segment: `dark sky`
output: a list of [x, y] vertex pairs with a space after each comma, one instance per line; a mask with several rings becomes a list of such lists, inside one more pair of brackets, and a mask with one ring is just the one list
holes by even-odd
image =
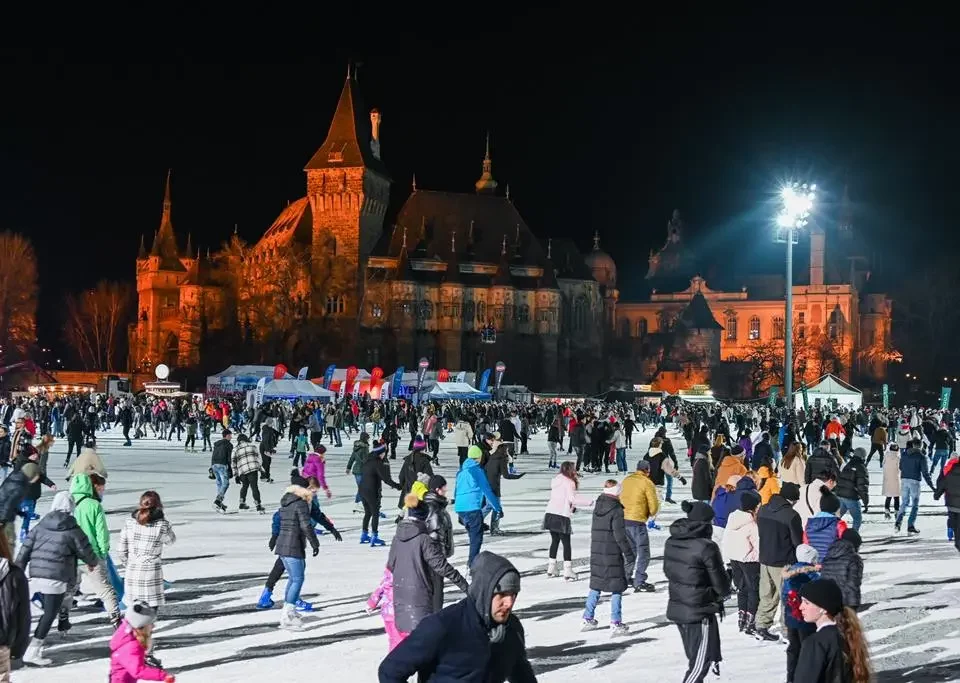
[[396, 209], [407, 195], [413, 170], [421, 187], [469, 191], [479, 174], [485, 131], [491, 129], [495, 178], [510, 185], [513, 198], [536, 235], [573, 237], [587, 250], [595, 228], [619, 265], [624, 299], [644, 275], [648, 248], [661, 246], [671, 209], [680, 208], [689, 224], [690, 240], [742, 260], [783, 258], [769, 241], [772, 192], [781, 178], [813, 179], [823, 187], [822, 219], [831, 221], [844, 184], [848, 183], [863, 237], [886, 246], [892, 262], [914, 247], [919, 254], [935, 240], [949, 251], [959, 243], [945, 199], [955, 194], [958, 133], [955, 54], [941, 29], [818, 16], [815, 29], [787, 17], [701, 19], [647, 19], [643, 28], [615, 10], [591, 20], [552, 19], [540, 11], [475, 24], [467, 18], [409, 31], [402, 20], [380, 19], [375, 32], [356, 20], [313, 26], [311, 41], [280, 33], [218, 44], [214, 37], [176, 42], [152, 38], [119, 49], [98, 41], [50, 48], [4, 46], [3, 66], [8, 100], [0, 109], [0, 228], [21, 231], [34, 239], [41, 267], [41, 343], [58, 344], [62, 295], [105, 278], [133, 280], [137, 243], [158, 227], [164, 172], [173, 167], [174, 224], [181, 240], [215, 248], [238, 226], [243, 238], [256, 240], [287, 201], [304, 195], [304, 164], [323, 141], [350, 58], [363, 62], [358, 77], [367, 103], [383, 111], [382, 154], [395, 179], [392, 198]]

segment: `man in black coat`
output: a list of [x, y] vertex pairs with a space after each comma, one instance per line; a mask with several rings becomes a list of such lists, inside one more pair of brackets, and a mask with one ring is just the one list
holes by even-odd
[[[399, 492], [401, 485], [391, 479], [389, 468], [385, 461], [387, 450], [385, 445], [381, 444], [374, 448], [363, 463], [361, 479], [358, 487], [358, 491], [364, 510], [362, 525], [361, 543], [370, 543], [371, 547], [384, 546], [385, 542], [379, 539], [378, 533], [382, 493], [382, 482], [386, 482], [390, 486]], [[372, 527], [372, 537], [368, 532]]]
[[833, 493], [840, 499], [841, 507], [837, 515], [842, 518], [847, 510], [851, 512], [854, 530], [859, 531], [862, 521], [862, 512], [866, 512], [869, 502], [869, 477], [865, 463], [866, 449], [858, 447], [853, 450], [850, 459], [840, 472]]
[[824, 442], [815, 449], [806, 464], [804, 478], [805, 484], [810, 484], [816, 479], [825, 479], [824, 475], [828, 472], [836, 472], [838, 464], [836, 458], [832, 454], [830, 450], [829, 444]]
[[688, 517], [675, 520], [670, 528], [670, 537], [664, 545], [664, 572], [669, 581], [669, 598], [666, 616], [678, 626], [688, 660], [688, 668], [684, 681], [688, 683], [701, 683], [711, 669], [719, 676], [719, 664], [722, 660], [719, 631], [716, 615], [723, 611], [723, 602], [730, 593], [730, 582], [719, 547], [712, 539], [714, 510], [706, 503], [683, 501], [682, 508]]
[[769, 631], [780, 602], [783, 568], [796, 563], [796, 547], [803, 542], [803, 528], [800, 516], [792, 507], [799, 498], [799, 487], [790, 481], [782, 485], [780, 493], [772, 496], [767, 504], [760, 507], [757, 517], [759, 542], [760, 580], [760, 600], [756, 618], [756, 637], [760, 640], [775, 641], [779, 639]]
[[709, 454], [709, 448], [702, 444], [698, 449], [693, 461], [693, 473], [691, 483], [691, 494], [692, 498], [698, 501], [709, 502], [712, 498], [714, 476], [710, 465]]
[[524, 631], [519, 619], [511, 612], [521, 585], [519, 572], [507, 559], [489, 552], [480, 552], [472, 566], [472, 579], [467, 598], [423, 619], [412, 633], [384, 658], [378, 670], [379, 683], [404, 683], [415, 674], [419, 674], [419, 680], [435, 683], [536, 683], [536, 678], [526, 656]]
[[0, 486], [0, 524], [7, 539], [11, 550], [16, 547], [16, 535], [15, 531], [16, 519], [20, 507], [28, 493], [30, 485], [41, 480], [41, 470], [35, 462], [27, 462], [17, 471], [9, 475]]
[[620, 487], [614, 480], [607, 480], [604, 490], [595, 503], [591, 531], [590, 578], [590, 588], [585, 607], [583, 630], [590, 630], [597, 627], [594, 612], [602, 592], [612, 593], [610, 626], [612, 636], [625, 635], [629, 629], [621, 621], [621, 610], [622, 594], [628, 589], [626, 566], [633, 567], [636, 561], [636, 554], [626, 534], [624, 519], [624, 508], [618, 497], [620, 493]]

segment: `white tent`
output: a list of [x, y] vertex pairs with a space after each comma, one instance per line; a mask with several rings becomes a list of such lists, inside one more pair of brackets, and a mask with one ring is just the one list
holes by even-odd
[[286, 379], [267, 381], [264, 387], [263, 395], [264, 399], [295, 399], [300, 398], [308, 400], [315, 399], [326, 401], [330, 400], [335, 396], [334, 392], [327, 390], [308, 380]]
[[436, 382], [434, 386], [426, 396], [427, 400], [482, 400], [491, 399], [490, 394], [485, 392], [481, 392], [466, 383], [456, 382]]
[[[244, 391], [255, 388], [260, 378], [266, 377], [270, 380], [273, 376], [275, 366], [259, 365], [232, 365], [219, 373], [207, 377], [207, 389], [208, 393], [226, 392], [225, 393]], [[286, 373], [286, 379], [293, 379], [293, 375]]]
[[[839, 407], [851, 409], [859, 409], [862, 405], [862, 392], [849, 384], [831, 374], [825, 374], [813, 385], [806, 390], [810, 407], [814, 407], [818, 399], [824, 408], [830, 408], [835, 398]], [[795, 408], [799, 409], [803, 407], [803, 392], [798, 389], [795, 393]]]

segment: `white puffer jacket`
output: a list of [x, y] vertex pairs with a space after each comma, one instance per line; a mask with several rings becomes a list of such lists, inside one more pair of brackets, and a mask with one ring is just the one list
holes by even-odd
[[725, 562], [733, 561], [744, 562], [759, 562], [759, 534], [757, 522], [751, 513], [740, 510], [736, 510], [729, 515], [721, 545], [721, 552]]

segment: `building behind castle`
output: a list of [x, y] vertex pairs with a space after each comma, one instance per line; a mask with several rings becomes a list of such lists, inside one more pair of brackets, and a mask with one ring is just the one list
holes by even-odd
[[[650, 257], [647, 296], [635, 303], [619, 302], [614, 259], [601, 250], [596, 234], [593, 250], [583, 256], [571, 240], [538, 240], [494, 177], [489, 140], [473, 193], [439, 191], [413, 187], [392, 226], [384, 224], [392, 180], [381, 154], [381, 112], [364, 108], [355, 79], [348, 73], [325, 141], [305, 166], [306, 195], [288, 205], [255, 245], [247, 245], [235, 235], [216, 255], [194, 253], [189, 239], [181, 250], [173, 228], [170, 179], [168, 174], [160, 226], [148, 251], [143, 243], [137, 261], [138, 320], [130, 329], [130, 369], [148, 369], [161, 361], [172, 367], [216, 370], [232, 362], [284, 362], [294, 368], [306, 363], [317, 369], [328, 364], [413, 368], [422, 356], [434, 367], [481, 372], [500, 360], [508, 365], [509, 381], [545, 390], [597, 393], [613, 382], [660, 383], [667, 389], [707, 381], [720, 361], [740, 360], [761, 342], [783, 340], [783, 294], [768, 286], [709, 287], [684, 249], [679, 213], [669, 223], [666, 245]], [[798, 332], [818, 338], [825, 333], [842, 358], [835, 369], [847, 379], [853, 370], [882, 378], [882, 360], [862, 361], [865, 346], [883, 347], [889, 338], [890, 301], [881, 294], [866, 293], [864, 272], [851, 269], [851, 282], [824, 272], [822, 234], [811, 254], [809, 283], [794, 287]]]

